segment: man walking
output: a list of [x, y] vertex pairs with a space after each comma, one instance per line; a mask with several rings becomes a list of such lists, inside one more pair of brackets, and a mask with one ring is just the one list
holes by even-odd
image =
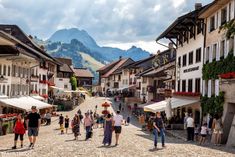
[[117, 146], [119, 141], [119, 135], [120, 137], [122, 127], [121, 126], [123, 122], [123, 117], [124, 116], [120, 115], [120, 111], [118, 109], [117, 113], [118, 114], [114, 116], [113, 121], [114, 125], [113, 123], [114, 127], [114, 129], [116, 136], [116, 142], [115, 146]]
[[39, 114], [38, 115], [36, 106], [32, 106], [32, 108], [31, 106], [32, 112], [28, 114], [27, 119], [27, 121], [28, 135], [30, 143], [29, 148], [33, 148], [35, 144], [36, 140], [36, 138], [38, 135], [39, 129], [41, 122], [41, 118]]
[[192, 118], [192, 114], [189, 114], [189, 116], [186, 121], [187, 129], [187, 141], [194, 141], [194, 119]]
[[156, 150], [157, 148], [157, 143], [158, 137], [158, 133], [160, 133], [162, 145], [162, 147], [165, 147], [165, 135], [164, 131], [165, 127], [164, 129], [164, 124], [163, 120], [161, 116], [161, 114], [162, 113], [158, 112], [156, 113], [156, 117], [153, 123], [154, 129], [154, 146]]

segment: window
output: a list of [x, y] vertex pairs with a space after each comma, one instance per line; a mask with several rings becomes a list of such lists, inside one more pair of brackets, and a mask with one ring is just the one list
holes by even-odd
[[4, 65], [3, 70], [3, 75], [6, 76], [6, 65]]
[[210, 47], [208, 45], [206, 52], [206, 62], [210, 60], [209, 59]]
[[189, 53], [189, 65], [193, 64], [193, 51]]
[[228, 17], [230, 21], [231, 19], [231, 3], [229, 3], [229, 17]]
[[6, 94], [5, 92], [6, 88], [5, 90], [5, 85], [3, 85], [3, 89], [2, 90], [3, 92], [1, 93]]
[[185, 55], [187, 54], [183, 55], [183, 67], [186, 66], [187, 62], [187, 55]]
[[181, 67], [181, 57], [178, 57], [178, 66]]
[[143, 83], [147, 83], [147, 77], [143, 77]]
[[200, 93], [200, 78], [196, 78], [198, 79], [195, 79], [195, 91], [196, 93]]
[[18, 77], [21, 77], [21, 67], [18, 67]]
[[190, 79], [188, 81], [188, 92], [192, 92], [193, 81], [194, 80]]
[[225, 24], [227, 20], [227, 7], [225, 7], [225, 8], [221, 10], [221, 25]]
[[214, 29], [215, 31], [215, 16], [212, 16], [210, 19], [210, 31], [211, 33]]
[[182, 92], [185, 92], [186, 90], [186, 80], [182, 80]]
[[68, 87], [67, 83], [65, 86], [64, 84], [64, 88], [67, 89]]
[[201, 48], [200, 48], [196, 50], [196, 63], [201, 62]]
[[202, 27], [203, 29], [202, 25], [203, 24], [199, 22], [197, 25], [197, 34], [200, 34], [202, 31]]
[[8, 76], [10, 76], [10, 66], [8, 66]]
[[7, 85], [7, 96], [10, 96], [10, 87], [11, 86]]
[[142, 94], [145, 94], [146, 92], [146, 88], [144, 87], [142, 87]]
[[214, 95], [215, 93], [215, 80], [211, 80], [211, 95]]
[[220, 57], [224, 57], [225, 51], [225, 40], [223, 40], [222, 42], [221, 40], [220, 53]]
[[213, 47], [213, 51], [212, 58], [213, 60], [216, 59], [217, 46], [217, 44], [214, 44]]
[[180, 79], [178, 82], [178, 86], [177, 89], [178, 87], [177, 91], [180, 92]]

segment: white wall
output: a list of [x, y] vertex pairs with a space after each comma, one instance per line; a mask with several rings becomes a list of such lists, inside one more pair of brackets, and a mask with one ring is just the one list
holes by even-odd
[[[204, 36], [201, 34], [197, 35], [196, 36], [196, 40], [194, 40], [194, 38], [189, 39], [189, 43], [187, 43], [187, 41], [183, 43], [183, 46], [180, 45], [177, 49], [176, 52], [176, 63], [178, 66], [178, 58], [181, 57], [181, 67], [177, 70], [176, 71], [176, 91], [178, 91], [178, 80], [180, 80], [181, 82], [181, 90], [182, 92], [182, 80], [186, 80], [186, 91], [188, 91], [188, 79], [193, 79], [193, 92], [195, 92], [195, 79], [198, 78], [202, 78], [202, 74], [203, 60], [203, 54]], [[201, 61], [197, 63], [196, 62], [196, 50], [199, 48], [201, 48]], [[192, 52], [193, 50], [193, 64], [189, 65], [189, 53]], [[187, 72], [185, 74], [184, 70], [196, 67], [199, 66], [199, 69], [195, 71]], [[184, 55], [187, 54], [187, 57], [186, 66], [183, 67], [183, 55]], [[201, 80], [200, 85], [202, 90], [202, 79]], [[199, 91], [202, 92], [202, 91], [203, 90]]]

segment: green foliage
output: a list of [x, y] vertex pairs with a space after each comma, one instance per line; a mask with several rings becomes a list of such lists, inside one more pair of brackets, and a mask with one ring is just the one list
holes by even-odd
[[71, 87], [72, 85], [72, 90], [76, 90], [77, 88], [77, 80], [75, 76], [72, 76], [70, 79]]
[[205, 113], [210, 113], [208, 114], [215, 115], [217, 113], [219, 114], [223, 112], [224, 96], [224, 92], [220, 92], [218, 96], [214, 96], [214, 95], [211, 97], [210, 98], [206, 96], [201, 96], [201, 100], [200, 98], [203, 115]]
[[227, 39], [229, 39], [235, 35], [235, 20], [234, 19], [226, 23], [220, 27], [220, 30], [224, 30], [227, 32], [225, 34]]
[[235, 70], [235, 55], [234, 57], [233, 52], [230, 52], [226, 58], [222, 60], [218, 61], [214, 61], [210, 63], [204, 64], [202, 69], [202, 73], [204, 75], [202, 76], [204, 80], [214, 79], [218, 79], [218, 75], [230, 72], [234, 72]]

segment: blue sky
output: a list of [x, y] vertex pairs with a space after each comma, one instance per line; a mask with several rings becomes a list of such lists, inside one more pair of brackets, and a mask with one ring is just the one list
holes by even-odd
[[27, 34], [35, 35], [40, 38], [47, 39], [58, 29], [75, 27], [86, 30], [97, 42], [100, 45], [120, 47], [118, 48], [126, 49], [134, 45], [138, 46], [153, 53], [162, 48], [154, 42], [155, 38], [174, 21], [177, 17], [194, 9], [194, 5], [196, 2], [200, 2], [204, 5], [209, 3], [213, 0], [37, 0], [39, 1], [31, 0], [0, 0], [0, 23], [15, 24], [19, 25]]

